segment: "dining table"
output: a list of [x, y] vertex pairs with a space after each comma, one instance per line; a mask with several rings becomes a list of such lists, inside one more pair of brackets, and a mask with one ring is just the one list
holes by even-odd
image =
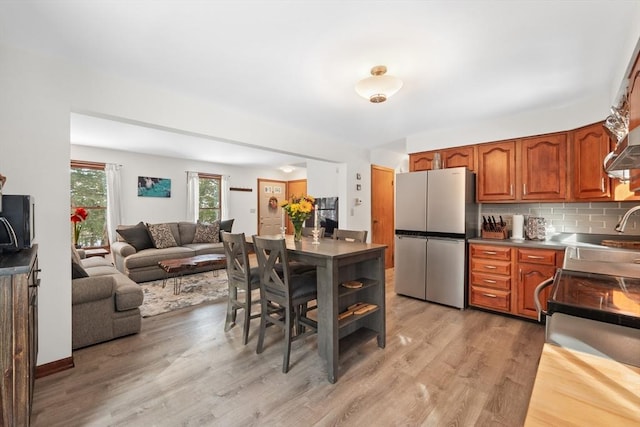
[[[385, 251], [387, 246], [382, 244], [354, 242], [329, 238], [320, 239], [315, 243], [312, 237], [303, 237], [301, 241], [295, 241], [293, 235], [261, 235], [260, 238], [285, 239], [289, 261], [296, 261], [315, 266], [317, 274], [317, 334], [319, 355], [326, 362], [328, 379], [331, 384], [338, 380], [339, 353], [340, 339], [364, 328], [374, 332], [370, 338], [377, 337], [377, 346], [384, 349], [386, 340], [385, 297]], [[366, 307], [366, 311], [353, 309], [358, 303], [360, 307]], [[251, 237], [247, 237], [247, 243], [252, 244]]]

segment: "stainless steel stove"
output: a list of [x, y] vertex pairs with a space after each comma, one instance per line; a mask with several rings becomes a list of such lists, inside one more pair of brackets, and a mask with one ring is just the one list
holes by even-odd
[[[546, 316], [546, 341], [561, 346], [616, 360], [620, 362], [640, 367], [640, 252], [635, 251], [593, 247], [566, 247], [563, 269], [558, 269], [554, 278], [540, 284], [536, 290], [536, 303], [540, 314]], [[547, 312], [541, 309], [539, 297], [543, 289], [553, 285], [548, 301]]]

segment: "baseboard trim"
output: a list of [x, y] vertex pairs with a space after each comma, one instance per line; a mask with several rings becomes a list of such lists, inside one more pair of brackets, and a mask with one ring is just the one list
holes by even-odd
[[73, 368], [75, 366], [73, 356], [62, 359], [42, 365], [39, 365], [36, 367], [35, 378], [40, 378], [60, 372], [69, 369]]

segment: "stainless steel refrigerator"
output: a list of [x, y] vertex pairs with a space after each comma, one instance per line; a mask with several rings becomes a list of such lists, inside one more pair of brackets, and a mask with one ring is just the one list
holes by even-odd
[[475, 202], [475, 175], [464, 167], [396, 174], [395, 287], [396, 293], [442, 304], [459, 308], [466, 308], [467, 280], [467, 239], [478, 235], [478, 208]]

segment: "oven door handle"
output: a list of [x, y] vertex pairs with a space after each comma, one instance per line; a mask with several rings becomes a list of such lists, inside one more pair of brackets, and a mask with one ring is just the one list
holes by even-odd
[[545, 280], [539, 284], [536, 288], [534, 292], [534, 301], [538, 315], [538, 319], [539, 323], [542, 319], [542, 316], [548, 316], [548, 312], [542, 309], [542, 305], [540, 301], [540, 295], [543, 290], [547, 287], [553, 284], [554, 280], [554, 276], [550, 278]]

